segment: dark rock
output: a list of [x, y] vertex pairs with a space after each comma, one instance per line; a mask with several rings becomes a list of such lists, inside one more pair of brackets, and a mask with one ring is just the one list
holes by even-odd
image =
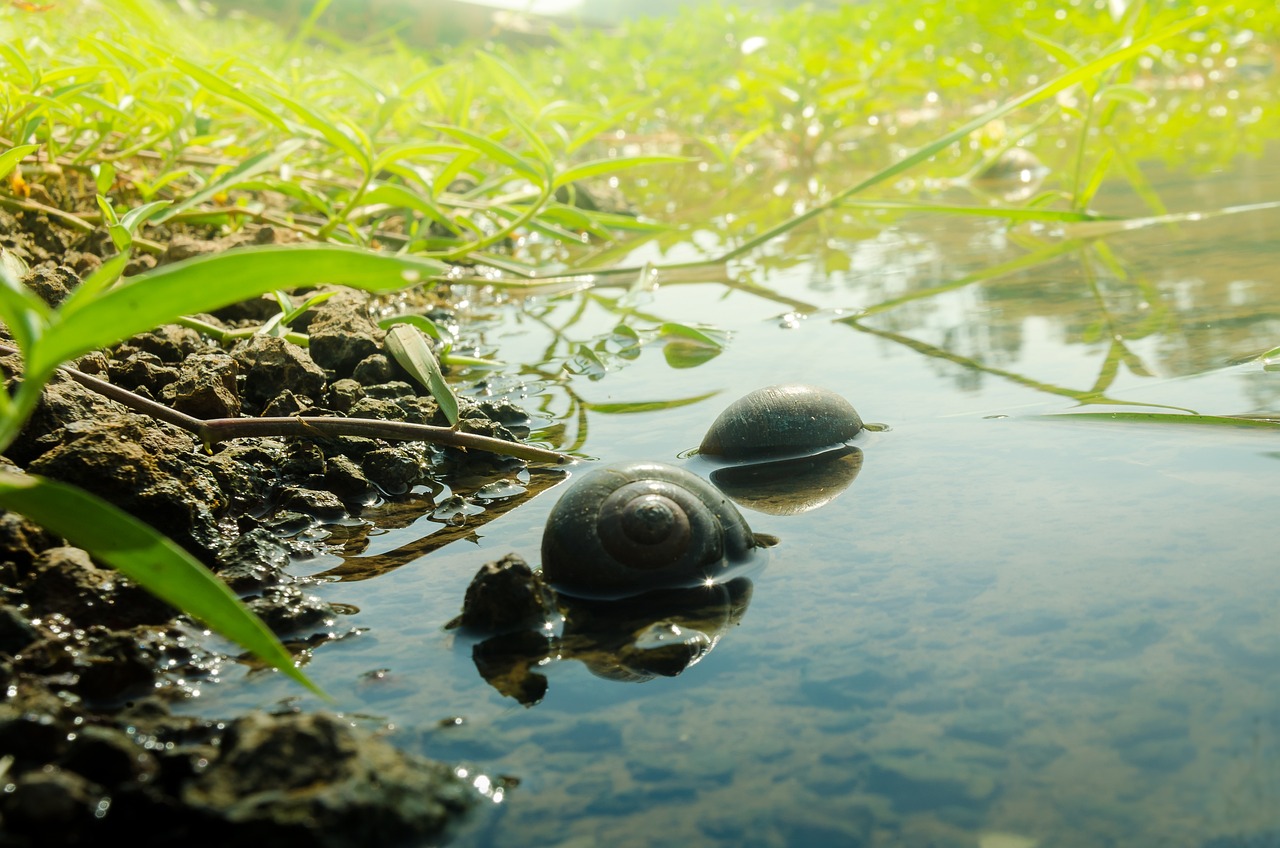
[[154, 426], [141, 416], [123, 415], [106, 418], [76, 437], [49, 451], [31, 464], [30, 471], [78, 485], [139, 517], [174, 540], [200, 554], [221, 546], [222, 538], [214, 516], [227, 505], [212, 473], [189, 460], [195, 446], [191, 436]]
[[289, 389], [285, 389], [266, 404], [262, 411], [262, 417], [292, 417], [300, 414], [310, 405], [310, 401], [300, 398]]
[[349, 414], [351, 418], [367, 418], [383, 420], [402, 421], [407, 417], [405, 411], [393, 401], [365, 397], [355, 402], [351, 407]]
[[0, 510], [0, 561], [11, 563], [20, 572], [25, 573], [40, 552], [50, 547], [61, 544], [61, 539], [38, 525], [15, 513]]
[[400, 381], [394, 381], [372, 385], [365, 385], [365, 393], [367, 397], [377, 399], [386, 399], [390, 400], [405, 397], [413, 397], [416, 393], [414, 387], [408, 383]]
[[115, 358], [110, 361], [108, 371], [110, 382], [135, 392], [145, 388], [150, 390], [149, 395], [158, 392], [165, 386], [177, 380], [179, 376], [177, 369], [166, 364], [156, 354], [138, 349], [124, 358]]
[[0, 709], [0, 755], [14, 757], [18, 768], [25, 769], [60, 756], [66, 745], [67, 732], [50, 713], [22, 713], [7, 705]]
[[334, 607], [314, 596], [304, 594], [296, 585], [267, 587], [260, 597], [250, 601], [249, 605], [271, 630], [279, 635], [290, 635], [313, 632], [331, 625], [337, 618], [339, 613]]
[[285, 447], [285, 454], [280, 466], [283, 473], [291, 479], [300, 479], [324, 474], [326, 466], [326, 459], [321, 448], [311, 442], [292, 441]]
[[380, 384], [388, 382], [393, 379], [393, 370], [390, 362], [386, 356], [380, 353], [376, 353], [360, 361], [353, 370], [352, 377], [358, 383], [366, 386]]
[[57, 374], [46, 386], [32, 415], [6, 453], [15, 461], [25, 465], [61, 441], [57, 435], [69, 422], [90, 421], [119, 413], [123, 407], [91, 391], [61, 374]]
[[324, 480], [327, 488], [339, 497], [346, 504], [368, 505], [377, 499], [377, 490], [355, 462], [345, 456], [335, 455], [327, 458]]
[[342, 377], [350, 376], [358, 363], [379, 352], [384, 333], [366, 316], [366, 295], [351, 291], [343, 291], [316, 307], [308, 329], [309, 349], [315, 362]]
[[24, 648], [39, 638], [39, 634], [23, 614], [10, 605], [0, 606], [0, 653], [10, 656], [16, 655]]
[[99, 569], [84, 550], [73, 547], [55, 547], [45, 551], [36, 558], [32, 566], [32, 575], [24, 587], [27, 602], [35, 612], [61, 612], [74, 621], [79, 620], [89, 610], [96, 612], [107, 605], [113, 582], [119, 577], [115, 572]]
[[86, 644], [77, 667], [78, 677], [75, 690], [89, 704], [114, 704], [130, 696], [144, 693], [154, 688], [156, 674], [154, 659], [147, 654], [132, 635], [126, 632], [111, 631], [101, 627], [93, 627], [86, 634]]
[[280, 493], [279, 506], [284, 509], [296, 511], [312, 516], [322, 522], [331, 522], [338, 521], [346, 517], [346, 510], [341, 500], [331, 492], [293, 487], [287, 487]]
[[320, 397], [326, 382], [325, 371], [313, 361], [306, 350], [279, 337], [255, 335], [237, 344], [230, 353], [246, 375], [241, 399], [258, 409], [286, 389], [313, 399]]
[[75, 733], [59, 762], [62, 767], [104, 787], [109, 787], [128, 782], [145, 781], [152, 779], [158, 771], [158, 765], [154, 756], [121, 731], [105, 727], [87, 726]]
[[56, 267], [40, 267], [31, 269], [22, 279], [23, 284], [32, 290], [48, 305], [57, 308], [80, 282], [80, 278], [73, 269], [62, 264]]
[[41, 770], [29, 772], [12, 781], [13, 790], [0, 795], [0, 812], [6, 833], [38, 840], [35, 844], [49, 844], [50, 834], [57, 834], [58, 841], [64, 845], [92, 844], [90, 833], [97, 820], [95, 813], [106, 796], [102, 787], [74, 773], [48, 766]]
[[361, 458], [361, 466], [367, 478], [388, 494], [402, 494], [406, 492], [424, 476], [423, 462], [419, 455], [407, 446], [400, 446], [374, 450], [367, 453]]
[[521, 557], [509, 553], [500, 560], [484, 564], [477, 573], [466, 590], [462, 612], [449, 626], [458, 626], [477, 633], [494, 635], [517, 630], [539, 629], [558, 612], [554, 593]]
[[238, 366], [231, 357], [222, 352], [190, 356], [179, 369], [177, 381], [166, 386], [160, 392], [161, 399], [179, 411], [200, 419], [227, 418], [239, 416], [241, 406], [237, 391]]
[[260, 592], [266, 586], [276, 584], [287, 578], [283, 572], [289, 561], [288, 549], [282, 541], [264, 528], [254, 528], [240, 536], [217, 554], [214, 571], [238, 593]]
[[324, 848], [425, 842], [439, 837], [447, 825], [476, 802], [477, 796], [449, 767], [400, 752], [381, 739], [358, 733], [344, 720], [323, 714], [271, 716], [251, 714], [232, 722], [223, 739], [221, 755], [182, 792], [185, 802], [226, 819], [254, 843]]
[[122, 355], [127, 356], [136, 351], [142, 351], [156, 356], [164, 363], [174, 365], [182, 363], [189, 356], [209, 352], [209, 345], [196, 330], [177, 324], [168, 324], [130, 338], [117, 349], [117, 356]]
[[327, 401], [328, 405], [336, 411], [345, 415], [349, 413], [353, 404], [365, 396], [364, 388], [355, 380], [348, 378], [344, 378], [332, 382], [329, 387]]

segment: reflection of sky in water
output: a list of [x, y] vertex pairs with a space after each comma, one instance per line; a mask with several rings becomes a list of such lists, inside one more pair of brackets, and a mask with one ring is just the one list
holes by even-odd
[[[779, 319], [788, 307], [713, 284], [660, 288], [643, 312], [732, 328], [735, 340], [723, 354], [694, 369], [671, 369], [656, 344], [598, 382], [575, 378], [568, 387], [584, 402], [607, 404], [719, 395], [653, 414], [590, 414], [586, 453], [610, 460], [677, 460], [728, 402], [760, 384], [804, 380], [837, 389], [889, 432], [861, 436], [864, 464], [852, 488], [820, 510], [791, 517], [746, 513], [754, 530], [781, 537], [740, 624], [684, 676], [632, 685], [600, 681], [578, 662], [549, 662], [547, 699], [528, 710], [502, 698], [477, 677], [468, 646], [443, 630], [478, 565], [512, 550], [536, 561], [540, 526], [557, 492], [539, 496], [461, 541], [372, 580], [323, 586], [324, 596], [362, 609], [349, 622], [370, 632], [320, 649], [311, 670], [345, 710], [389, 721], [406, 746], [522, 781], [502, 805], [462, 835], [460, 845], [561, 845], [1198, 846], [1215, 836], [1280, 829], [1280, 650], [1275, 643], [1277, 446], [1273, 432], [1041, 420], [1030, 416], [1070, 410], [1104, 372], [1115, 334], [1128, 345], [1107, 397], [1225, 414], [1275, 408], [1279, 376], [1253, 364], [1208, 371], [1279, 340], [1272, 214], [1187, 227], [1177, 234], [1144, 232], [1113, 240], [1114, 264], [1094, 263], [1092, 287], [1076, 254], [1006, 278], [910, 302], [862, 319], [868, 331], [837, 322], [830, 309], [860, 307], [945, 283], [1020, 254], [987, 224], [903, 225], [874, 240], [840, 245], [854, 255], [843, 277], [814, 287], [815, 271], [800, 263], [753, 279], [824, 310], [790, 323]], [[577, 306], [566, 301], [498, 343], [504, 361], [538, 360]], [[197, 706], [205, 715], [297, 694], [271, 677], [240, 687], [215, 687]], [[618, 318], [595, 305], [564, 332], [581, 343], [607, 333]], [[554, 385], [530, 402], [560, 416], [577, 410], [568, 393]], [[378, 551], [409, 541], [423, 528], [411, 525], [374, 540]]]

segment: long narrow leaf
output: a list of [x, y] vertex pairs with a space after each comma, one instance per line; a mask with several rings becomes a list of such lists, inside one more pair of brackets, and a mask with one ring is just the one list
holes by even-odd
[[480, 153], [522, 175], [539, 186], [544, 186], [547, 182], [547, 175], [532, 163], [492, 139], [460, 127], [441, 124], [429, 123], [425, 127], [461, 140]]
[[37, 143], [16, 146], [0, 154], [0, 178], [5, 177], [25, 156], [41, 147]]
[[55, 317], [55, 324], [31, 354], [31, 369], [50, 368], [88, 352], [173, 320], [179, 316], [210, 311], [275, 290], [327, 284], [339, 284], [374, 292], [390, 292], [426, 281], [445, 272], [446, 266], [429, 259], [380, 253], [337, 245], [248, 247], [163, 266], [132, 278], [99, 296], [89, 307]]
[[229, 588], [180, 547], [128, 513], [79, 488], [35, 476], [0, 472], [0, 507], [21, 514], [61, 536], [116, 569], [158, 597], [202, 621], [207, 626], [250, 651], [319, 695], [325, 694], [299, 670], [288, 653], [262, 621], [242, 604]]
[[458, 401], [451, 388], [444, 379], [441, 367], [422, 331], [407, 323], [393, 325], [388, 331], [385, 342], [387, 349], [401, 366], [430, 391], [452, 427], [458, 423]]
[[206, 201], [210, 198], [265, 172], [275, 169], [305, 143], [297, 138], [284, 141], [273, 150], [252, 156], [184, 200], [172, 206], [154, 218], [154, 223], [160, 224]]
[[244, 105], [260, 117], [282, 132], [289, 132], [288, 125], [263, 101], [234, 84], [228, 82], [218, 75], [180, 57], [174, 56], [169, 59], [174, 65], [192, 77], [200, 84], [211, 92]]
[[576, 181], [619, 172], [627, 169], [657, 164], [671, 164], [695, 161], [688, 157], [668, 155], [649, 155], [611, 158], [594, 160], [570, 168], [556, 175], [552, 187], [557, 188]]

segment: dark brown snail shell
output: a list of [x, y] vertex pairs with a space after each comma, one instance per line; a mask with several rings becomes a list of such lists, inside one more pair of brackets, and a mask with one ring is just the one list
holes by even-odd
[[841, 444], [853, 438], [864, 427], [861, 418], [849, 402], [833, 391], [808, 385], [780, 385], [766, 387], [752, 392], [727, 407], [711, 425], [699, 448], [699, 454], [733, 460], [799, 454]]
[[545, 581], [566, 595], [587, 598], [618, 598], [662, 588], [694, 586], [716, 578], [732, 563], [746, 560], [756, 541], [742, 516], [724, 494], [698, 476], [677, 467], [657, 462], [635, 462], [604, 467], [587, 473], [564, 494], [548, 516], [542, 544], [542, 571]]

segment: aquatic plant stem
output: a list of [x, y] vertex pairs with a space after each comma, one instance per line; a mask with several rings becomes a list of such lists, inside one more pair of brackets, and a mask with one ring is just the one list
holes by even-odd
[[[195, 434], [207, 447], [232, 439], [269, 436], [300, 437], [305, 438], [351, 436], [407, 441], [421, 441], [511, 456], [528, 461], [560, 465], [572, 462], [572, 457], [549, 449], [455, 430], [446, 427], [373, 419], [308, 416], [243, 418], [199, 419], [67, 366], [57, 369], [87, 388], [137, 411]], [[0, 354], [20, 353], [17, 348], [0, 344]]]

